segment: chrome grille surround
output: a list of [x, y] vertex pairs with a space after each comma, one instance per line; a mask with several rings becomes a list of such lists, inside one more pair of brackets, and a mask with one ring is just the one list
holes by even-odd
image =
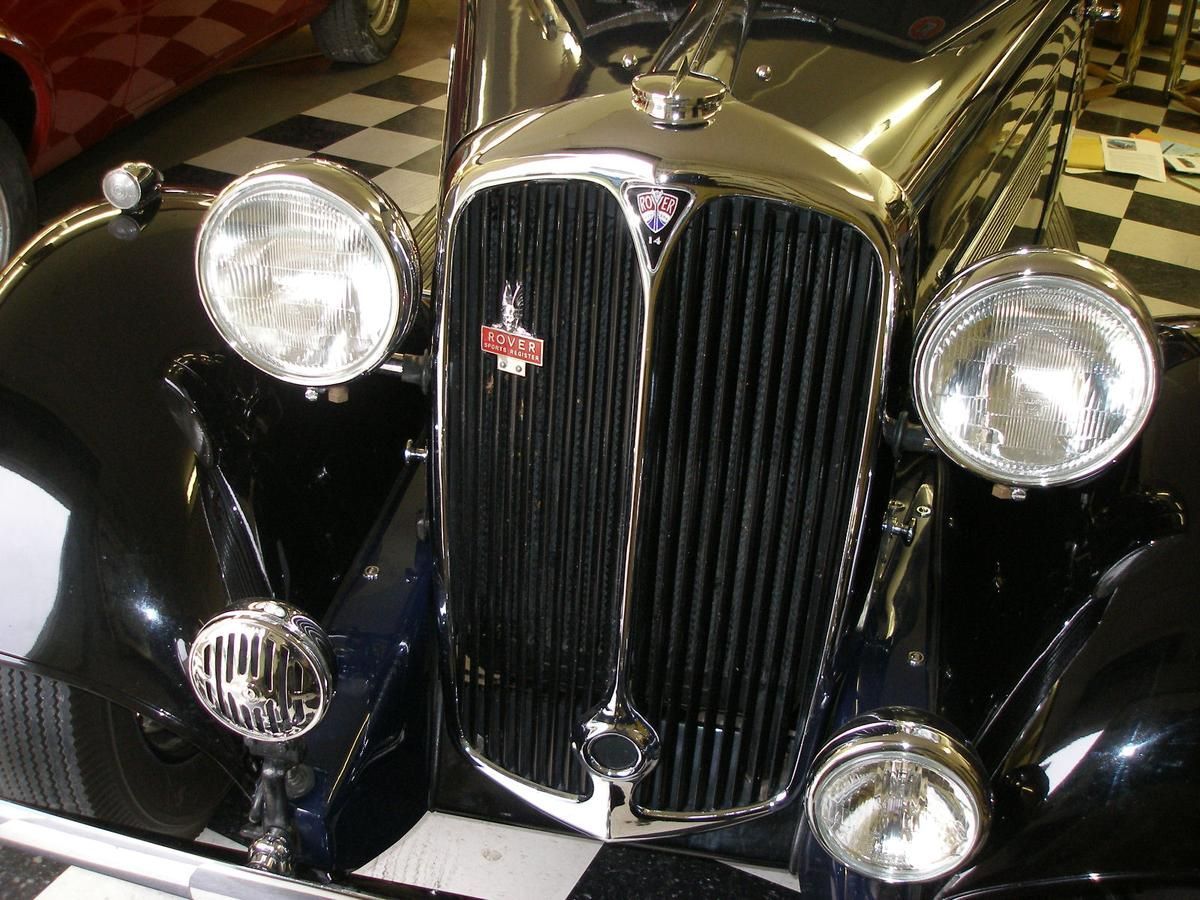
[[[435, 501], [440, 513], [439, 547], [445, 600], [440, 606], [449, 725], [463, 752], [480, 773], [535, 808], [584, 833], [605, 840], [648, 838], [718, 826], [769, 813], [796, 795], [815, 739], [813, 728], [830, 696], [832, 651], [854, 567], [883, 394], [883, 379], [900, 290], [899, 245], [909, 230], [908, 205], [895, 183], [859, 158], [735, 103], [704, 132], [705, 140], [688, 140], [688, 159], [662, 157], [664, 139], [614, 97], [600, 97], [504, 122], [481, 132], [459, 147], [450, 164], [456, 172], [444, 205], [438, 326], [435, 340], [436, 392], [433, 452]], [[504, 676], [480, 668], [457, 653], [455, 559], [463, 546], [451, 518], [457, 510], [448, 463], [463, 436], [451, 426], [458, 364], [453, 354], [463, 348], [463, 327], [452, 337], [450, 304], [489, 305], [490, 297], [451, 293], [457, 227], [473, 199], [490, 189], [553, 181], [585, 183], [600, 187], [619, 204], [631, 235], [639, 232], [639, 212], [628, 199], [631, 189], [657, 187], [691, 194], [687, 219], [720, 198], [742, 198], [754, 202], [792, 204], [850, 227], [865, 241], [879, 274], [861, 385], [867, 414], [856, 424], [846, 449], [851, 471], [846, 516], [823, 564], [831, 571], [829, 595], [820, 602], [820, 620], [811, 624], [810, 690], [795, 728], [795, 768], [779, 792], [738, 807], [715, 809], [651, 809], [639, 804], [638, 786], [656, 767], [642, 764], [660, 751], [653, 725], [644, 738], [634, 739], [648, 725], [629, 682], [637, 625], [635, 591], [651, 382], [655, 302], [673, 249], [688, 225], [680, 220], [663, 247], [662, 266], [652, 265], [644, 241], [634, 239], [638, 268], [640, 347], [630, 391], [633, 423], [629, 437], [611, 449], [631, 461], [625, 480], [622, 555], [612, 600], [612, 662], [600, 703], [576, 727], [572, 745], [583, 766], [583, 787], [555, 788], [508, 769], [481, 750], [459, 717], [459, 695], [474, 680], [485, 686]], [[596, 736], [615, 733], [637, 749], [635, 765], [605, 770], [586, 754]], [[762, 153], [774, 139], [793, 145], [796, 155]], [[564, 133], [572, 136], [571, 152], [544, 154]], [[764, 133], [751, 147], [743, 137], [751, 128]]]
[[319, 625], [296, 608], [275, 600], [255, 599], [219, 614], [200, 629], [189, 652], [188, 673], [192, 688], [203, 707], [221, 723], [243, 737], [270, 742], [290, 741], [311, 731], [324, 716], [332, 696], [334, 683], [334, 659], [331, 644]]

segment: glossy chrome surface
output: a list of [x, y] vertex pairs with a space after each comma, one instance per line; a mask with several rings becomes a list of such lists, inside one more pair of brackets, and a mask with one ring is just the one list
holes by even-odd
[[[214, 311], [204, 263], [212, 236], [212, 223], [226, 205], [235, 202], [248, 193], [272, 186], [294, 186], [323, 194], [344, 210], [352, 210], [362, 226], [392, 262], [392, 311], [388, 337], [380, 343], [372, 355], [359, 361], [346, 380], [358, 377], [377, 368], [389, 358], [395, 346], [411, 328], [419, 309], [422, 285], [421, 261], [413, 231], [395, 202], [375, 185], [345, 166], [325, 160], [304, 158], [269, 163], [255, 169], [226, 186], [213, 202], [202, 224], [196, 241], [195, 267], [204, 307], [214, 325], [234, 350], [240, 351], [238, 338]], [[265, 368], [266, 373], [294, 383], [321, 387], [328, 383], [328, 379], [307, 377]], [[246, 357], [248, 362], [258, 366], [258, 361]]]
[[677, 73], [649, 73], [637, 76], [632, 84], [633, 106], [659, 125], [684, 127], [702, 125], [718, 113], [728, 88], [715, 78], [691, 72], [682, 65]]
[[163, 182], [163, 174], [147, 162], [132, 161], [124, 163], [106, 173], [102, 180], [102, 191], [106, 200], [116, 208], [128, 212], [134, 212], [142, 209], [159, 196]]
[[716, 114], [729, 91], [735, 66], [749, 27], [752, 0], [721, 0], [712, 4], [694, 3], [651, 62], [650, 71], [634, 78], [632, 88], [634, 106], [660, 125], [681, 127], [703, 124]]
[[[959, 5], [940, 36], [924, 44], [885, 34], [886, 24], [860, 28], [874, 9], [866, 4], [816, 4], [799, 8], [703, 0], [695, 4], [660, 2], [622, 11], [613, 17], [576, 15], [573, 3], [554, 3], [559, 30], [546, 38], [520, 4], [509, 7], [471, 1], [456, 48], [453, 74], [462, 94], [451, 96], [448, 129], [451, 146], [481, 127], [559, 103], [614, 92], [627, 93], [636, 69], [621, 65], [624, 57], [653, 61], [643, 70], [675, 72], [686, 55], [691, 69], [713, 76], [730, 87], [730, 97], [816, 134], [867, 159], [912, 194], [934, 189], [941, 168], [961, 152], [954, 136], [982, 123], [999, 91], [1022, 69], [1057, 20], [1070, 14], [1070, 3], [1044, 0]], [[688, 56], [712, 22], [718, 23], [706, 62]], [[774, 73], [768, 81], [755, 74], [764, 66]], [[685, 19], [697, 23], [691, 29], [680, 27]]]
[[979, 470], [975, 463], [965, 460], [939, 432], [940, 426], [928, 409], [925, 374], [931, 365], [930, 337], [960, 303], [968, 302], [977, 292], [1007, 282], [1018, 283], [1027, 276], [1043, 276], [1081, 284], [1101, 293], [1123, 312], [1128, 327], [1139, 337], [1149, 382], [1147, 400], [1137, 412], [1128, 433], [1102, 457], [1064, 477], [1001, 477], [992, 472], [979, 471], [981, 475], [1015, 485], [1042, 485], [1077, 482], [1088, 478], [1112, 464], [1137, 437], [1149, 416], [1159, 389], [1161, 366], [1160, 352], [1152, 320], [1143, 302], [1130, 285], [1107, 266], [1083, 255], [1057, 249], [1028, 248], [986, 259], [966, 270], [947, 285], [925, 311], [917, 330], [913, 360], [913, 394], [918, 413], [928, 429], [930, 437], [947, 456], [973, 471]]
[[[908, 230], [907, 207], [896, 185], [861, 159], [745, 105], [730, 102], [704, 130], [691, 132], [658, 129], [618, 94], [590, 99], [502, 123], [478, 133], [454, 155], [441, 247], [453, 246], [453, 226], [473, 194], [497, 184], [551, 178], [580, 178], [603, 186], [622, 202], [629, 228], [636, 232], [643, 224], [629, 188], [642, 185], [686, 189], [696, 197], [693, 206], [676, 214], [685, 217], [711, 197], [729, 193], [774, 197], [837, 215], [866, 234], [880, 255], [885, 281], [870, 392], [873, 406], [882, 402], [883, 381], [899, 289], [899, 265], [894, 245]], [[663, 274], [653, 266], [643, 241], [634, 241], [641, 265], [641, 301], [646, 307], [630, 481], [632, 498], [620, 587], [617, 654], [607, 701], [583, 726], [583, 745], [595, 734], [616, 729], [638, 747], [637, 763], [611, 774], [590, 764], [592, 790], [586, 798], [558, 793], [513, 776], [478, 754], [459, 733], [461, 747], [482, 774], [539, 810], [587, 834], [606, 840], [646, 838], [709, 827], [770, 813], [790, 798], [790, 790], [759, 805], [714, 813], [685, 813], [637, 808], [632, 797], [638, 780], [650, 771], [656, 740], [631, 700], [627, 679], [631, 642], [632, 572], [639, 528], [638, 515], [651, 349], [654, 287]], [[855, 499], [838, 566], [838, 599], [824, 631], [821, 678], [830, 675], [832, 641], [853, 567], [878, 420], [875, 416], [861, 436]], [[439, 350], [448, 340], [447, 304], [464, 300], [441, 295], [434, 352], [437, 392], [434, 430], [435, 500], [440, 510], [442, 558], [448, 551], [440, 458], [447, 452], [443, 432], [447, 372]], [[562, 135], [571, 135], [571, 150], [547, 154], [546, 148], [562, 145]], [[669, 234], [663, 256], [684, 229], [681, 222]], [[451, 611], [443, 606], [442, 634], [449, 634]], [[455, 587], [447, 579], [444, 590], [452, 597]], [[746, 142], [749, 133], [759, 134], [760, 140]]]
[[12, 226], [8, 201], [5, 197], [3, 187], [0, 185], [0, 260], [7, 260], [14, 248], [9, 245], [12, 240]]
[[[845, 729], [832, 738], [814, 759], [811, 778], [806, 795], [806, 809], [813, 832], [827, 851], [845, 865], [852, 866], [853, 862], [842, 857], [837, 847], [829, 842], [822, 822], [817, 818], [818, 797], [830, 779], [843, 767], [868, 757], [916, 756], [947, 772], [966, 792], [973, 803], [971, 814], [978, 823], [973, 842], [955, 868], [965, 864], [985, 842], [991, 816], [991, 802], [986, 773], [977, 756], [966, 744], [943, 729], [932, 715], [920, 710], [904, 708], [885, 708], [869, 714], [848, 724]], [[945, 876], [949, 871], [942, 870], [923, 874], [918, 878], [887, 876], [880, 873], [866, 873], [887, 881], [923, 881]]]
[[213, 717], [243, 737], [270, 742], [294, 740], [312, 730], [323, 718], [332, 699], [335, 671], [332, 647], [320, 626], [300, 611], [277, 600], [253, 600], [218, 615], [199, 630], [188, 654], [188, 672], [195, 696]]
[[289, 842], [282, 834], [267, 834], [255, 839], [249, 848], [247, 865], [251, 868], [278, 875], [289, 876], [294, 872], [293, 852]]
[[[352, 887], [323, 888], [311, 882], [294, 880], [207, 856], [200, 853], [166, 846], [37, 810], [0, 799], [0, 843], [54, 859], [180, 897], [207, 900], [217, 897], [259, 897], [334, 900], [367, 900], [375, 894], [360, 893]], [[221, 854], [216, 848], [207, 847], [208, 853]]]

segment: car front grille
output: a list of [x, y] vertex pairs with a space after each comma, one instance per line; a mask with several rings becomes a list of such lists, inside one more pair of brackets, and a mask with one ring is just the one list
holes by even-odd
[[[691, 214], [657, 284], [647, 324], [634, 241], [618, 199], [603, 185], [567, 179], [502, 185], [476, 192], [455, 221], [449, 262], [438, 455], [455, 705], [463, 737], [480, 755], [520, 778], [566, 793], [586, 794], [589, 782], [572, 744], [575, 729], [608, 694], [616, 653], [622, 570], [631, 514], [633, 445], [643, 350], [651, 368], [633, 585], [629, 682], [634, 703], [660, 733], [662, 758], [637, 795], [642, 807], [678, 811], [729, 809], [759, 802], [788, 788], [798, 759], [800, 725], [813, 696], [815, 672], [841, 568], [868, 410], [882, 280], [877, 254], [860, 231], [823, 213], [775, 201], [732, 196], [710, 199]], [[480, 329], [502, 321], [501, 298], [520, 283], [525, 301], [519, 325], [545, 341], [542, 367], [527, 366], [525, 378], [497, 371], [496, 359], [480, 351]]]

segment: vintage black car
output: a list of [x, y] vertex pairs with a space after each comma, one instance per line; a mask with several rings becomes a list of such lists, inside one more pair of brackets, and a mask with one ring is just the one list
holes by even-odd
[[[286, 875], [339, 880], [395, 841], [427, 808], [789, 869], [817, 896], [1145, 893], [1200, 887], [1200, 556], [1196, 528], [1200, 322], [1154, 321], [1121, 276], [1078, 254], [1056, 193], [1096, 6], [1077, 0], [787, 3], [747, 0], [465, 0], [453, 52], [440, 209], [410, 225], [377, 187], [338, 164], [308, 159], [267, 164], [213, 196], [164, 185], [152, 166], [129, 163], [105, 179], [107, 200], [52, 223], [11, 262], [0, 285], [0, 793], [0, 837], [181, 891], [301, 891]], [[229, 867], [137, 834], [194, 835], [230, 788], [247, 823], [248, 865]], [[175, 878], [128, 860], [175, 860]], [[79, 817], [114, 829], [107, 845]], [[140, 854], [104, 858], [97, 845]]]

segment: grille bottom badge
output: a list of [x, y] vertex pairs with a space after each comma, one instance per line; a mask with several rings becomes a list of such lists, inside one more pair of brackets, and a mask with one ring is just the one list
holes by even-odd
[[544, 340], [536, 337], [520, 324], [524, 302], [522, 285], [506, 284], [501, 299], [501, 322], [491, 326], [485, 325], [481, 327], [481, 347], [483, 352], [497, 356], [497, 367], [500, 371], [524, 377], [527, 365], [542, 366]]

